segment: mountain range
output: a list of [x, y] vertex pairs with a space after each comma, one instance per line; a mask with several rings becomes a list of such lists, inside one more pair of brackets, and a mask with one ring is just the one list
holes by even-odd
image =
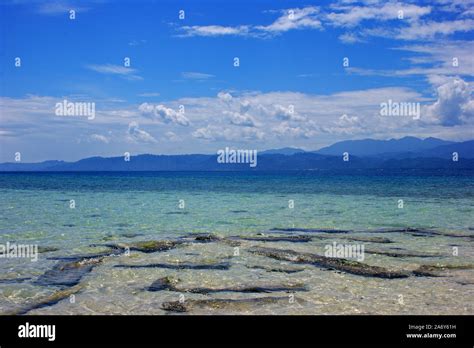
[[[75, 162], [55, 161], [46, 161], [38, 163], [0, 163], [0, 171], [213, 171], [242, 170], [274, 170], [278, 171], [289, 170], [355, 170], [376, 169], [381, 170], [432, 169], [455, 170], [461, 169], [474, 170], [474, 140], [462, 142], [455, 142], [432, 138], [421, 139], [414, 137], [405, 137], [400, 139], [380, 140], [369, 139], [342, 141], [316, 151], [307, 151], [296, 148], [288, 148], [274, 149], [258, 152], [258, 162], [255, 168], [250, 167], [248, 163], [218, 163], [217, 155], [201, 154], [171, 155], [155, 155], [147, 154], [132, 156], [129, 161], [125, 161], [123, 157], [90, 157]], [[453, 162], [453, 153], [458, 153], [458, 160]], [[347, 162], [343, 160], [343, 155], [348, 152]]]

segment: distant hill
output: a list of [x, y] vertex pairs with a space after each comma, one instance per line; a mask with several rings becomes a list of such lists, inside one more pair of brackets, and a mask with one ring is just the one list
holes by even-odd
[[424, 157], [431, 157], [446, 158], [448, 159], [452, 158], [453, 152], [457, 152], [460, 158], [474, 158], [474, 140], [468, 141], [439, 146], [429, 149], [425, 150], [419, 153]]
[[[259, 152], [257, 158], [257, 166], [253, 169], [248, 163], [232, 164], [217, 163], [217, 155], [192, 154], [188, 155], [155, 155], [147, 154], [132, 156], [129, 161], [125, 161], [123, 157], [93, 157], [80, 160], [76, 162], [48, 161], [37, 163], [6, 163], [0, 164], [0, 171], [280, 171], [299, 170], [342, 171], [375, 170], [379, 171], [439, 169], [446, 170], [474, 170], [474, 140], [459, 143], [455, 143], [433, 138], [421, 139], [410, 137], [406, 137], [401, 139], [384, 141], [370, 139], [337, 143], [317, 152], [306, 152], [300, 149], [290, 148], [277, 149]], [[459, 156], [459, 162], [452, 161], [452, 152], [457, 152]], [[343, 161], [343, 152], [349, 152], [349, 161]], [[329, 151], [331, 154], [320, 153]]]
[[412, 158], [393, 158], [389, 159], [376, 157], [364, 157], [350, 156], [349, 161], [345, 162], [341, 156], [329, 156], [306, 152], [291, 155], [273, 154], [258, 156], [257, 166], [253, 168], [248, 164], [218, 164], [216, 155], [144, 155], [132, 156], [128, 162], [122, 157], [103, 158], [97, 157], [88, 158], [72, 163], [65, 162], [44, 164], [46, 163], [29, 164], [13, 163], [0, 164], [0, 171], [280, 171], [303, 170], [318, 170], [322, 171], [331, 170], [341, 171], [364, 170], [372, 170], [421, 169], [445, 169], [452, 170], [465, 169], [474, 170], [474, 159], [460, 157], [459, 163], [448, 159], [424, 157]]
[[306, 152], [305, 150], [297, 148], [285, 147], [286, 148], [272, 149], [259, 152], [257, 153], [260, 155], [277, 154], [286, 155], [292, 155], [298, 153]]
[[356, 156], [371, 156], [392, 153], [414, 152], [418, 152], [434, 148], [440, 146], [453, 144], [453, 142], [434, 138], [421, 139], [414, 137], [405, 137], [400, 139], [380, 140], [369, 139], [359, 140], [353, 140], [338, 142], [330, 146], [322, 148], [314, 152], [326, 155], [341, 155], [346, 152]]

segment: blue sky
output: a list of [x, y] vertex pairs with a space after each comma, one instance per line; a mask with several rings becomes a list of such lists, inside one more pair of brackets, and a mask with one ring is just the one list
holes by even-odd
[[[288, 146], [316, 149], [339, 140], [366, 138], [397, 138], [407, 135], [462, 140], [474, 138], [473, 59], [474, 2], [470, 0], [434, 1], [260, 1], [8, 1], [0, 4], [1, 42], [0, 69], [0, 161], [12, 161], [16, 152], [22, 152], [22, 160], [32, 162], [48, 159], [74, 160], [93, 155], [115, 156], [127, 151], [133, 153], [213, 153], [226, 146], [260, 150]], [[94, 102], [97, 117], [62, 117], [55, 114], [55, 104], [65, 99], [72, 102]], [[380, 116], [380, 104], [388, 101], [421, 103], [421, 118]], [[239, 57], [240, 66], [234, 67], [234, 57]], [[15, 66], [16, 57], [21, 58], [21, 67]], [[130, 66], [124, 66], [125, 57], [130, 58]], [[70, 10], [75, 10], [75, 19], [70, 19]], [[348, 58], [349, 66], [343, 66], [343, 58]], [[183, 9], [185, 18], [178, 18]]]

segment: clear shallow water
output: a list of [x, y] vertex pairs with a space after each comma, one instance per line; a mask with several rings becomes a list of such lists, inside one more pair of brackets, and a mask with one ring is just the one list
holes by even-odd
[[[41, 254], [38, 263], [20, 259], [2, 259], [0, 263], [2, 278], [29, 277], [33, 279], [52, 267], [57, 262], [46, 258], [98, 251], [90, 244], [170, 239], [196, 232], [210, 232], [221, 236], [252, 235], [275, 228], [332, 228], [364, 231], [392, 227], [434, 228], [439, 231], [474, 234], [474, 181], [472, 176], [410, 175], [335, 175], [306, 173], [0, 173], [0, 243], [12, 242], [54, 247], [60, 250]], [[147, 254], [135, 252], [128, 256], [109, 258], [82, 279], [84, 287], [77, 295], [75, 305], [66, 300], [51, 306], [35, 310], [30, 313], [79, 313], [163, 314], [159, 304], [168, 299], [177, 299], [178, 294], [170, 291], [150, 292], [142, 290], [156, 279], [168, 275], [177, 276], [188, 286], [222, 286], [226, 284], [244, 284], [261, 281], [266, 283], [296, 281], [304, 282], [311, 291], [295, 294], [303, 300], [296, 306], [264, 305], [246, 311], [257, 314], [278, 313], [306, 314], [383, 313], [458, 313], [473, 314], [473, 284], [461, 285], [472, 280], [472, 270], [453, 270], [450, 277], [436, 278], [413, 277], [397, 280], [377, 279], [324, 270], [304, 264], [304, 271], [290, 274], [248, 268], [249, 263], [274, 267], [282, 262], [244, 252], [247, 246], [258, 245], [323, 254], [325, 245], [334, 240], [315, 240], [307, 243], [273, 243], [243, 242], [241, 255], [233, 258], [234, 248], [219, 243], [193, 244], [164, 252]], [[381, 236], [390, 238], [395, 242], [389, 244], [365, 243], [366, 250], [394, 248], [444, 254], [444, 258], [396, 258], [379, 255], [366, 255], [365, 263], [398, 269], [413, 269], [422, 264], [474, 264], [473, 239], [440, 236], [418, 237], [402, 233], [385, 235], [353, 232], [356, 236]], [[182, 270], [113, 268], [115, 264], [215, 260], [232, 258], [232, 269], [222, 271], [210, 270]], [[36, 286], [26, 282], [19, 284], [0, 284], [0, 309], [11, 309], [52, 292], [53, 288]], [[263, 296], [258, 294], [225, 293], [209, 295], [190, 294], [191, 298], [243, 298]], [[399, 294], [405, 294], [410, 300], [400, 305]], [[221, 309], [217, 313], [242, 313], [231, 309]], [[216, 310], [196, 309], [196, 313], [215, 313]], [[452, 255], [452, 246], [457, 246], [461, 257]], [[335, 237], [334, 242], [353, 243]], [[70, 208], [70, 199], [75, 200], [75, 209]], [[294, 200], [294, 209], [289, 209], [289, 200]], [[184, 209], [179, 208], [179, 200], [184, 200]], [[398, 208], [400, 198], [404, 205], [403, 210]], [[289, 296], [285, 292], [274, 295]]]

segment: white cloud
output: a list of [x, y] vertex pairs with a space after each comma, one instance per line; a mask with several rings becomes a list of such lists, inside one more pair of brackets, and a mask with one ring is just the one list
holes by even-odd
[[292, 126], [287, 122], [282, 122], [272, 129], [274, 133], [281, 137], [304, 138], [310, 138], [310, 137], [315, 135], [317, 131], [313, 130], [309, 130], [304, 127], [296, 126]]
[[106, 74], [118, 75], [126, 79], [133, 80], [143, 80], [143, 77], [135, 74], [137, 70], [132, 68], [118, 65], [109, 64], [99, 65], [93, 64], [86, 66], [88, 69], [99, 73]]
[[134, 121], [129, 123], [127, 132], [128, 138], [129, 141], [133, 142], [137, 142], [156, 143], [156, 139], [147, 132], [139, 128], [139, 124]]
[[[338, 12], [333, 12], [326, 14], [325, 18], [331, 25], [345, 27], [353, 27], [364, 21], [369, 20], [383, 21], [396, 20], [400, 21], [403, 20], [412, 21], [428, 14], [431, 12], [431, 7], [428, 6], [424, 7], [410, 4], [395, 2], [392, 1], [381, 5], [361, 6], [343, 6], [337, 7]], [[399, 19], [399, 11], [402, 11], [403, 15], [403, 19]]]
[[270, 33], [274, 33], [286, 32], [290, 30], [301, 29], [321, 29], [322, 27], [321, 21], [317, 18], [319, 13], [319, 8], [311, 6], [310, 7], [289, 9], [281, 11], [282, 15], [276, 20], [272, 24], [265, 26], [255, 26], [254, 30]]
[[322, 29], [322, 24], [318, 17], [320, 8], [312, 6], [302, 8], [296, 8], [277, 11], [282, 14], [272, 23], [268, 25], [250, 25], [228, 26], [215, 25], [193, 26], [185, 26], [177, 28], [184, 33], [177, 36], [183, 37], [202, 36], [218, 37], [216, 36], [242, 36], [265, 37], [293, 30], [304, 29]]
[[182, 112], [178, 112], [170, 108], [168, 108], [161, 104], [155, 105], [147, 103], [142, 103], [138, 108], [141, 114], [152, 119], [156, 119], [160, 120], [165, 123], [170, 123], [177, 124], [183, 126], [189, 126], [190, 122]]
[[256, 128], [246, 127], [222, 127], [218, 126], [208, 125], [208, 126], [200, 128], [193, 132], [192, 135], [194, 138], [207, 140], [212, 141], [233, 141], [238, 142], [247, 141], [251, 142], [263, 140], [265, 136], [264, 132]]
[[69, 10], [73, 10], [77, 13], [87, 12], [90, 9], [86, 7], [80, 7], [69, 1], [64, 1], [59, 0], [52, 2], [38, 2], [37, 12], [44, 15], [61, 15], [59, 14], [69, 15]]
[[224, 114], [229, 116], [231, 124], [239, 126], [254, 127], [256, 126], [256, 122], [252, 116], [245, 113], [240, 114], [242, 113], [234, 112], [224, 111]]
[[180, 140], [180, 137], [175, 134], [174, 132], [170, 131], [169, 131], [165, 133], [165, 136], [169, 141], [176, 142]]
[[146, 92], [148, 93], [143, 93], [137, 95], [140, 97], [156, 97], [160, 96], [160, 93], [156, 92]]
[[107, 144], [110, 142], [110, 138], [107, 137], [103, 135], [97, 134], [92, 134], [90, 137], [91, 140], [101, 142]]
[[214, 76], [214, 75], [204, 73], [196, 72], [184, 72], [181, 74], [183, 78], [188, 79], [200, 80], [204, 80], [215, 77]]
[[269, 108], [266, 108], [262, 107], [262, 110], [267, 114], [282, 120], [301, 121], [305, 121], [306, 117], [299, 115], [299, 113], [295, 110], [295, 106], [291, 104], [287, 106], [286, 107], [279, 104], [276, 104]]
[[365, 42], [365, 40], [360, 37], [360, 36], [354, 33], [344, 33], [338, 37], [341, 42], [348, 44], [352, 44], [361, 42]]
[[231, 94], [226, 92], [219, 92], [217, 96], [218, 98], [219, 99], [225, 102], [230, 102], [232, 99], [233, 98]]
[[446, 36], [458, 32], [468, 32], [474, 30], [474, 20], [470, 19], [463, 20], [457, 20], [440, 22], [430, 21], [413, 23], [408, 27], [401, 28], [396, 37], [405, 40], [411, 40], [432, 39], [439, 35]]
[[454, 79], [443, 84], [437, 88], [437, 101], [433, 104], [426, 107], [427, 118], [425, 122], [435, 122], [448, 127], [470, 123], [474, 123], [474, 107], [473, 88], [466, 82], [460, 79]]
[[244, 25], [235, 27], [229, 27], [217, 25], [209, 25], [205, 26], [184, 26], [179, 28], [179, 30], [185, 32], [179, 36], [183, 37], [202, 36], [209, 36], [214, 37], [218, 36], [233, 35], [239, 36], [240, 35], [247, 35], [249, 31], [249, 27]]

